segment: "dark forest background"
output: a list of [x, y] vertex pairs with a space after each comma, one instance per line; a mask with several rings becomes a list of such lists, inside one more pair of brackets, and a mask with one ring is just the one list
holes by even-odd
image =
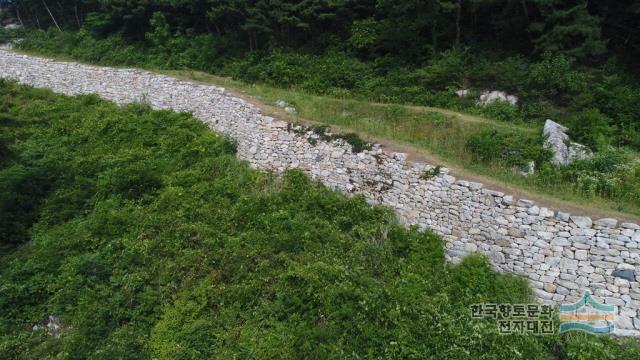
[[586, 64], [597, 64], [614, 54], [630, 64], [636, 63], [640, 52], [639, 1], [583, 1], [533, 0], [406, 0], [400, 1], [378, 0], [312, 0], [296, 1], [274, 0], [217, 0], [191, 1], [171, 0], [135, 1], [121, 0], [101, 1], [30, 0], [26, 1], [3, 1], [4, 6], [10, 7], [22, 24], [43, 28], [54, 26], [62, 30], [75, 30], [85, 27], [99, 37], [119, 32], [131, 40], [143, 40], [158, 21], [166, 21], [172, 32], [186, 35], [213, 34], [226, 38], [241, 50], [260, 50], [288, 47], [319, 51], [337, 47], [350, 50], [361, 59], [370, 59], [382, 56], [395, 56], [410, 64], [423, 64], [440, 51], [452, 48], [470, 46], [504, 54], [539, 55], [547, 51], [569, 55]]

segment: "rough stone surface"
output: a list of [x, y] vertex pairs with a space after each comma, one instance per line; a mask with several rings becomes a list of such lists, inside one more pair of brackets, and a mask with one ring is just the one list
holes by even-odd
[[633, 270], [615, 270], [612, 272], [612, 276], [624, 279], [630, 282], [635, 281], [635, 274]]
[[47, 324], [40, 323], [42, 324], [37, 324], [32, 327], [32, 330], [35, 331], [42, 329], [46, 329], [49, 334], [59, 338], [61, 332], [63, 328], [60, 321], [58, 317], [51, 315], [47, 318]]
[[569, 137], [567, 134], [568, 128], [565, 127], [549, 119], [547, 119], [543, 128], [543, 134], [546, 138], [544, 145], [545, 148], [550, 150], [553, 154], [551, 162], [557, 165], [565, 166], [578, 159], [584, 159], [592, 157], [593, 153], [585, 146], [574, 142], [570, 142]]
[[[456, 179], [444, 168], [439, 175], [426, 179], [422, 175], [434, 166], [407, 160], [405, 154], [386, 152], [377, 145], [360, 153], [353, 153], [350, 145], [341, 140], [325, 142], [312, 132], [263, 115], [258, 107], [227, 93], [224, 89], [134, 69], [114, 69], [63, 62], [17, 54], [0, 49], [0, 77], [12, 79], [31, 86], [51, 88], [55, 92], [71, 95], [93, 93], [119, 104], [145, 102], [154, 108], [190, 112], [214, 130], [236, 138], [239, 158], [246, 160], [256, 168], [278, 172], [297, 167], [331, 188], [350, 194], [360, 194], [373, 204], [381, 204], [394, 208], [403, 223], [434, 231], [445, 239], [448, 259], [455, 262], [472, 251], [487, 255], [497, 269], [516, 273], [529, 278], [539, 301], [554, 304], [578, 300], [587, 289], [599, 300], [618, 303], [618, 322], [617, 335], [640, 335], [638, 312], [640, 308], [640, 285], [631, 270], [640, 265], [640, 226], [632, 223], [616, 224], [609, 220], [593, 223], [591, 219], [541, 207], [533, 202], [483, 188], [482, 184]], [[611, 274], [615, 271], [626, 271], [624, 279]]]
[[502, 91], [497, 91], [484, 91], [480, 96], [478, 102], [479, 105], [485, 106], [497, 101], [501, 101], [506, 102], [513, 106], [517, 105], [518, 101], [518, 97], [514, 95], [510, 95]]

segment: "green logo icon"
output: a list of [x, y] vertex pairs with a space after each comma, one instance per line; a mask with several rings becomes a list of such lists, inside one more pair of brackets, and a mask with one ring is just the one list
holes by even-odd
[[613, 332], [615, 328], [613, 322], [615, 319], [615, 307], [611, 305], [600, 304], [592, 298], [589, 292], [585, 292], [581, 300], [572, 304], [564, 304], [560, 306], [559, 316], [561, 321], [560, 329], [560, 333], [577, 330], [595, 334], [608, 334]]

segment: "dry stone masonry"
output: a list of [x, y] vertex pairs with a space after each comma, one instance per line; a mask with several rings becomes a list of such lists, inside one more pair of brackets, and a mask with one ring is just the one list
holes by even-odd
[[214, 130], [227, 134], [237, 140], [239, 157], [248, 161], [257, 168], [280, 172], [290, 168], [299, 168], [329, 187], [351, 194], [361, 194], [371, 203], [383, 204], [394, 209], [404, 223], [432, 229], [445, 238], [448, 256], [453, 262], [474, 251], [488, 256], [497, 268], [523, 275], [529, 279], [538, 301], [555, 304], [577, 301], [587, 289], [600, 301], [617, 307], [616, 334], [626, 336], [640, 336], [640, 249], [640, 226], [633, 223], [620, 223], [614, 219], [591, 219], [541, 207], [530, 201], [484, 188], [482, 184], [454, 178], [444, 169], [439, 176], [423, 176], [432, 166], [407, 160], [405, 154], [384, 152], [378, 145], [358, 153], [353, 153], [351, 145], [340, 139], [327, 141], [310, 131], [263, 115], [257, 107], [227, 93], [222, 88], [194, 83], [139, 70], [105, 68], [43, 59], [0, 50], [0, 77], [14, 79], [21, 83], [70, 95], [93, 93], [117, 103], [146, 102], [154, 108], [190, 112]]

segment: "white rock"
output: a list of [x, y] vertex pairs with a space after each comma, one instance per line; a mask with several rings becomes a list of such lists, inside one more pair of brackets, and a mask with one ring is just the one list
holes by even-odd
[[608, 228], [615, 228], [618, 222], [616, 219], [608, 218], [604, 218], [602, 219], [597, 220], [593, 223], [597, 226]]
[[502, 91], [484, 91], [480, 96], [477, 105], [485, 106], [497, 101], [501, 101], [506, 102], [513, 106], [516, 106], [518, 102], [518, 97], [514, 95], [510, 95]]
[[592, 225], [592, 221], [589, 217], [579, 216], [571, 216], [570, 218], [573, 222], [574, 223], [581, 228], [590, 228]]
[[549, 119], [547, 119], [543, 128], [543, 136], [546, 137], [544, 144], [544, 147], [552, 152], [553, 156], [551, 160], [552, 163], [558, 165], [565, 166], [577, 159], [586, 159], [592, 157], [593, 153], [586, 146], [572, 142], [571, 143], [567, 134], [568, 128], [565, 127]]

